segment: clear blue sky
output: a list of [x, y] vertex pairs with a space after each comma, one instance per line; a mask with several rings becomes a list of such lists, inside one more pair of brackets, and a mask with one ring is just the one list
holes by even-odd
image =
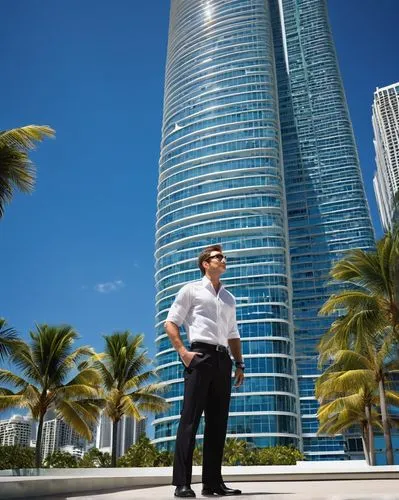
[[[20, 0], [1, 4], [3, 21], [0, 37], [2, 57], [0, 130], [31, 123], [51, 125], [57, 132], [57, 138], [41, 144], [33, 157], [38, 166], [38, 183], [33, 196], [17, 195], [0, 222], [1, 260], [0, 313], [23, 335], [38, 322], [71, 324], [81, 333], [82, 341], [102, 350], [102, 334], [123, 329], [145, 333], [150, 353], [154, 354], [154, 237], [157, 177], [168, 22], [169, 0], [107, 0], [74, 0], [56, 2], [52, 0]], [[372, 176], [375, 168], [371, 121], [371, 103], [376, 86], [384, 86], [399, 81], [397, 20], [399, 16], [399, 3], [394, 0], [371, 0], [329, 0], [330, 16], [340, 64], [360, 155], [365, 184], [377, 235], [381, 233], [372, 186]]]

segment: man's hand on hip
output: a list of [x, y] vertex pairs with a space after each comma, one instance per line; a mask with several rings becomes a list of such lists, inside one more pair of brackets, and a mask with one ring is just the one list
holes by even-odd
[[244, 380], [244, 372], [241, 368], [237, 367], [235, 373], [235, 380], [234, 387], [238, 388], [239, 387], [241, 386]]
[[189, 351], [185, 349], [182, 353], [179, 353], [180, 356], [182, 361], [186, 368], [189, 366], [193, 358], [198, 355], [203, 357], [203, 353], [199, 352]]

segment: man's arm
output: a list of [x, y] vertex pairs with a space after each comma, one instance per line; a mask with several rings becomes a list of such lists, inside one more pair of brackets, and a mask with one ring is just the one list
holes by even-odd
[[241, 343], [240, 338], [235, 338], [231, 339], [228, 339], [228, 341], [229, 347], [235, 361], [240, 362], [242, 362], [241, 345]]
[[[232, 338], [228, 340], [229, 347], [235, 361], [242, 362], [241, 343], [240, 338]], [[235, 373], [235, 382], [234, 387], [239, 387], [243, 383], [244, 379], [244, 371], [240, 368], [236, 368]]]
[[194, 356], [198, 355], [202, 356], [202, 353], [188, 351], [185, 347], [179, 333], [179, 328], [174, 322], [170, 321], [166, 321], [164, 325], [167, 334], [173, 346], [178, 353], [184, 364], [187, 368]]

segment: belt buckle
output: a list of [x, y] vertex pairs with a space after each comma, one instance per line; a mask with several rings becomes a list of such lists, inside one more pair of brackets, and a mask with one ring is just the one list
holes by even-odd
[[224, 346], [220, 345], [216, 345], [216, 351], [221, 352], [223, 352], [227, 349]]

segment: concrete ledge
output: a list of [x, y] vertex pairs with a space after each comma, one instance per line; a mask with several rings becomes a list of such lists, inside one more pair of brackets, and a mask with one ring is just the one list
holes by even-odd
[[[71, 469], [54, 469], [40, 470], [40, 476], [25, 476], [17, 475], [0, 477], [0, 499], [8, 499], [29, 498], [60, 495], [65, 494], [80, 494], [89, 492], [161, 486], [171, 484], [172, 467], [161, 467], [159, 468]], [[226, 482], [260, 482], [283, 481], [360, 480], [399, 479], [399, 466], [384, 466], [370, 467], [361, 461], [343, 461], [341, 462], [300, 462], [295, 466], [247, 466], [223, 467], [223, 476]], [[192, 483], [201, 483], [201, 467], [194, 466]]]

